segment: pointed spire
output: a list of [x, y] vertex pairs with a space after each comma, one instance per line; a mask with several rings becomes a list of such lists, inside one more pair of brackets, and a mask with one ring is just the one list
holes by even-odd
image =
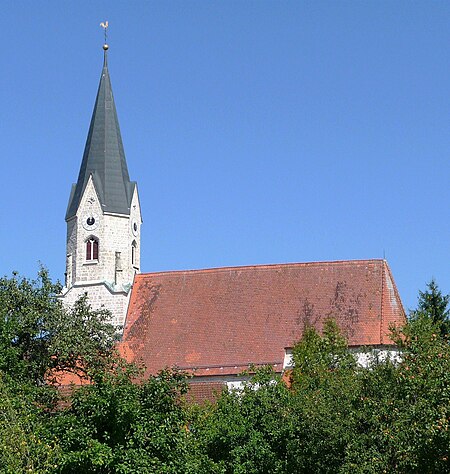
[[132, 196], [134, 191], [135, 183], [130, 181], [122, 141], [107, 63], [107, 56], [108, 44], [103, 45], [104, 53], [104, 60], [101, 77], [84, 152], [77, 183], [73, 185], [66, 215], [66, 220], [74, 216], [77, 212], [84, 190], [91, 174], [103, 211], [108, 212], [129, 215]]

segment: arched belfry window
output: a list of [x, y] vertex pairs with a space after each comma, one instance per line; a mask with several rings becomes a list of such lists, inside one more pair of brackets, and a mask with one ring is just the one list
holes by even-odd
[[86, 242], [86, 261], [94, 261], [98, 260], [99, 250], [99, 244], [98, 239], [94, 237], [90, 237]]
[[133, 240], [131, 247], [131, 264], [134, 265], [136, 264], [136, 258], [137, 244], [135, 240]]

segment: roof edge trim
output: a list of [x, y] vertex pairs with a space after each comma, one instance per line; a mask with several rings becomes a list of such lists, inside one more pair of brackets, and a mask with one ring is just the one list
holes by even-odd
[[209, 273], [227, 271], [258, 269], [265, 269], [269, 270], [278, 267], [289, 267], [308, 266], [337, 265], [362, 264], [381, 264], [385, 261], [382, 259], [364, 259], [360, 260], [347, 260], [325, 261], [299, 262], [292, 262], [268, 264], [259, 264], [235, 266], [216, 267], [196, 269], [178, 270], [170, 270], [155, 272], [140, 273], [137, 277], [142, 278], [154, 275], [174, 274], [197, 273]]

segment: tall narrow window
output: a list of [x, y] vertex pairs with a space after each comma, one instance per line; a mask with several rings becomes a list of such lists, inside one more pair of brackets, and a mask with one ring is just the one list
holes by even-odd
[[70, 254], [68, 254], [66, 258], [66, 262], [65, 285], [68, 289], [69, 286], [71, 286], [72, 280], [72, 255]]
[[131, 261], [132, 265], [135, 265], [136, 263], [136, 251], [137, 245], [136, 241], [134, 241], [132, 242], [131, 251]]
[[97, 239], [93, 237], [86, 241], [86, 260], [89, 261], [98, 260], [98, 241]]

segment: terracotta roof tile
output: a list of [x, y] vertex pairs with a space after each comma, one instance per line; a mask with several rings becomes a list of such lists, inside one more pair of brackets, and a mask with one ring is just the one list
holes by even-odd
[[326, 318], [333, 317], [346, 335], [350, 345], [372, 345], [389, 344], [388, 332], [389, 324], [404, 321], [405, 314], [388, 265], [384, 260], [364, 260], [267, 265], [155, 273], [136, 275], [132, 291], [120, 350], [128, 359], [143, 362], [151, 374], [165, 367], [178, 366], [199, 375], [223, 375], [239, 373], [251, 364], [271, 364], [281, 371], [285, 349], [300, 339], [306, 324], [312, 324], [320, 331]]
[[227, 388], [226, 384], [222, 382], [203, 382], [201, 383], [190, 383], [188, 392], [186, 398], [188, 402], [193, 402], [201, 404], [207, 402], [215, 402], [220, 395], [222, 391], [226, 390]]

